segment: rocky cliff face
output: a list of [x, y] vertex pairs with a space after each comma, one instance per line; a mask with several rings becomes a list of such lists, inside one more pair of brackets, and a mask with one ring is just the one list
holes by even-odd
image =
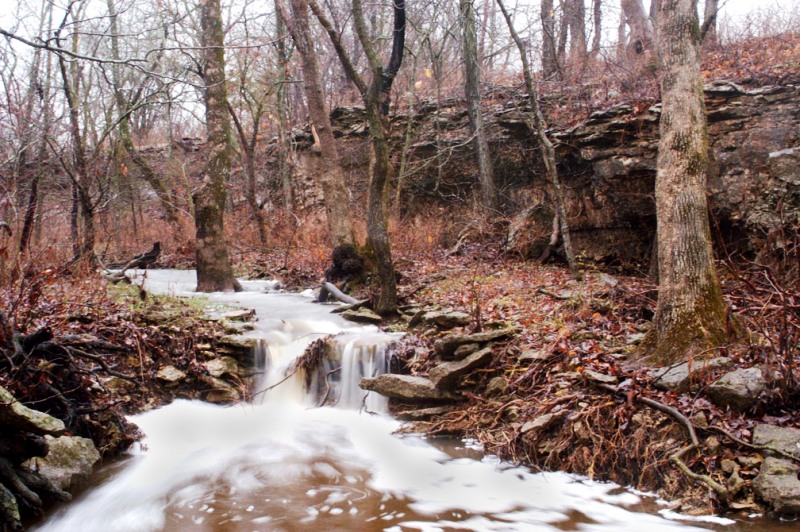
[[[800, 217], [800, 88], [793, 85], [764, 87], [749, 91], [725, 81], [707, 85], [706, 93], [712, 165], [709, 169], [709, 198], [719, 233], [728, 244], [759, 251], [779, 229], [797, 227]], [[590, 115], [586, 121], [568, 129], [552, 129], [551, 134], [557, 142], [560, 170], [567, 188], [568, 211], [577, 253], [595, 260], [619, 261], [627, 265], [648, 262], [655, 227], [654, 189], [660, 104], [649, 106], [622, 105]], [[552, 232], [551, 192], [541, 164], [538, 145], [527, 125], [528, 108], [518, 94], [488, 102], [485, 108], [490, 111], [489, 131], [497, 176], [510, 221], [508, 248], [526, 256], [537, 256]], [[475, 185], [477, 169], [470, 148], [466, 111], [460, 101], [451, 99], [438, 106], [425, 102], [411, 115], [396, 115], [392, 122], [396, 167], [404, 149], [408, 149], [408, 170], [404, 178], [404, 189], [418, 209], [422, 197], [434, 202], [467, 198]], [[356, 108], [338, 108], [331, 115], [355, 197], [365, 193], [369, 152], [362, 110]], [[300, 150], [295, 168], [302, 169], [303, 147], [312, 144], [310, 134], [299, 132], [294, 139]], [[409, 120], [413, 120], [408, 143], [404, 140]], [[314, 194], [306, 194], [307, 201], [314, 201]]]

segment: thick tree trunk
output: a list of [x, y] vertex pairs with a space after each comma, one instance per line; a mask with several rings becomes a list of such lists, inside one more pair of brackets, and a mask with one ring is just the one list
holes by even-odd
[[544, 78], [548, 78], [558, 72], [558, 63], [556, 51], [556, 32], [554, 6], [553, 0], [541, 0], [541, 19], [543, 35], [542, 38], [542, 69]]
[[228, 111], [224, 53], [224, 38], [220, 5], [220, 0], [200, 0], [201, 12], [201, 36], [203, 68], [204, 94], [208, 140], [208, 157], [199, 188], [193, 195], [195, 209], [197, 288], [199, 292], [241, 290], [240, 285], [233, 275], [224, 234], [224, 210], [226, 199], [226, 186], [230, 175], [231, 159], [231, 129]]
[[643, 54], [646, 50], [652, 47], [653, 38], [652, 27], [647, 17], [641, 0], [621, 0], [621, 6], [628, 25], [631, 31], [628, 45], [627, 46], [629, 55], [633, 57]]
[[714, 44], [717, 42], [717, 30], [718, 8], [718, 0], [705, 0], [704, 13], [704, 22], [702, 26], [701, 37], [701, 42], [705, 43]]
[[586, 57], [587, 51], [585, 16], [585, 5], [584, 0], [571, 0], [567, 3], [568, 15], [568, 21], [570, 37], [570, 56], [573, 61], [579, 61]]
[[591, 50], [592, 54], [597, 54], [600, 52], [602, 39], [602, 0], [593, 0], [593, 37]]
[[660, 62], [659, 78], [663, 97], [656, 179], [657, 235], [659, 286], [657, 309], [652, 328], [644, 344], [644, 352], [655, 362], [666, 365], [707, 353], [727, 340], [726, 311], [714, 265], [707, 208], [706, 179], [708, 148], [706, 121], [699, 61], [699, 28], [695, 0], [662, 0], [658, 16], [659, 24], [657, 49]]
[[511, 35], [519, 51], [523, 69], [523, 74], [532, 112], [532, 120], [531, 129], [538, 136], [545, 167], [550, 177], [554, 188], [556, 209], [558, 225], [564, 245], [565, 253], [569, 267], [574, 277], [580, 279], [581, 275], [577, 265], [572, 245], [563, 192], [559, 177], [554, 147], [546, 132], [547, 126], [539, 104], [538, 91], [533, 78], [524, 43], [514, 28], [512, 18], [502, 0], [496, 0], [506, 20]]
[[463, 35], [463, 44], [465, 67], [465, 93], [473, 145], [478, 164], [482, 203], [487, 210], [496, 210], [498, 202], [490, 151], [482, 115], [481, 108], [480, 78], [474, 9], [472, 4], [473, 0], [459, 0], [459, 12]]
[[318, 142], [312, 151], [315, 162], [315, 172], [321, 182], [332, 247], [347, 244], [351, 245], [355, 244], [349, 197], [331, 124], [330, 116], [325, 104], [318, 61], [308, 21], [308, 0], [291, 0], [293, 18], [289, 18], [288, 13], [284, 13], [285, 22], [290, 25], [290, 30], [301, 59], [304, 81], [304, 86], [311, 124], [316, 134], [315, 138]]

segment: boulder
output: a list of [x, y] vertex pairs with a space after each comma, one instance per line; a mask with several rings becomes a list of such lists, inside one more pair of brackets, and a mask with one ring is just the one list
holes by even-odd
[[438, 340], [434, 343], [434, 351], [444, 359], [453, 358], [455, 352], [460, 346], [473, 343], [480, 344], [484, 344], [494, 340], [510, 337], [518, 333], [518, 328], [508, 327], [507, 328], [487, 331], [471, 334], [452, 334], [444, 337]]
[[451, 390], [456, 387], [461, 377], [469, 373], [473, 370], [489, 363], [493, 356], [491, 348], [487, 347], [468, 356], [462, 360], [447, 362], [442, 363], [430, 370], [429, 377], [436, 388], [444, 390]]
[[800, 429], [786, 427], [782, 427], [766, 424], [760, 424], [755, 427], [753, 433], [752, 442], [754, 445], [765, 446], [773, 448], [783, 452], [800, 458]]
[[[57, 436], [65, 433], [65, 426], [63, 421], [44, 413], [29, 408], [20, 403], [13, 395], [4, 388], [0, 386], [0, 426], [5, 426], [23, 432], [29, 432], [40, 435], [52, 435]], [[8, 430], [4, 428], [3, 431]]]
[[391, 374], [384, 374], [373, 378], [362, 378], [359, 385], [363, 389], [375, 392], [389, 398], [410, 401], [439, 401], [456, 399], [456, 397], [449, 393], [436, 388], [430, 379], [418, 376]]
[[724, 370], [732, 368], [734, 364], [732, 360], [726, 357], [719, 357], [710, 359], [690, 361], [667, 368], [660, 368], [651, 372], [654, 378], [653, 384], [658, 388], [671, 391], [685, 391], [696, 388], [704, 376], [715, 371]]
[[751, 408], [762, 392], [766, 391], [767, 383], [763, 376], [760, 368], [754, 367], [745, 369], [738, 369], [724, 375], [706, 388], [706, 394], [711, 401], [719, 406], [729, 406], [736, 410], [743, 411]]
[[752, 486], [756, 495], [778, 513], [793, 514], [800, 513], [800, 466], [789, 460], [767, 457], [762, 464], [759, 474], [753, 481]]
[[341, 316], [346, 319], [355, 322], [373, 324], [380, 324], [383, 318], [371, 310], [366, 308], [361, 308], [356, 310], [348, 310], [341, 313]]
[[68, 491], [82, 485], [89, 477], [93, 470], [94, 466], [100, 459], [100, 454], [91, 439], [74, 436], [63, 436], [56, 438], [49, 436], [45, 436], [49, 449], [48, 454], [44, 457], [35, 457], [25, 462], [22, 466], [31, 471], [36, 472], [61, 490]]

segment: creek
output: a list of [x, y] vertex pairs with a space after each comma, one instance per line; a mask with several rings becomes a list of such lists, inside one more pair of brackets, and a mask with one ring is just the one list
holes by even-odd
[[[256, 329], [245, 334], [262, 339], [256, 366], [264, 369], [255, 389], [264, 391], [251, 403], [225, 407], [196, 401], [178, 400], [166, 406], [131, 417], [146, 436], [125, 458], [99, 470], [88, 490], [40, 524], [37, 530], [75, 532], [356, 530], [360, 531], [445, 530], [583, 530], [587, 531], [720, 529], [735, 530], [728, 520], [709, 518], [709, 522], [689, 521], [670, 512], [654, 498], [613, 485], [561, 473], [535, 473], [483, 454], [475, 442], [392, 434], [401, 424], [386, 414], [386, 402], [357, 388], [359, 377], [387, 371], [386, 345], [392, 338], [373, 327], [355, 325], [330, 312], [331, 306], [315, 304], [310, 291], [299, 294], [280, 293], [273, 282], [244, 281], [244, 293], [208, 295], [209, 305], [232, 305], [256, 309]], [[286, 380], [286, 371], [314, 339], [339, 333], [341, 368], [338, 373], [337, 407], [316, 407], [299, 374]], [[194, 295], [195, 280], [193, 271], [149, 270], [144, 281], [147, 291], [181, 296]]]

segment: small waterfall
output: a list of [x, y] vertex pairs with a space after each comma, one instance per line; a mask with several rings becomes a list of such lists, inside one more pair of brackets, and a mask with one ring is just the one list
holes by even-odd
[[388, 348], [398, 336], [384, 333], [332, 335], [326, 338], [321, 348], [324, 353], [317, 367], [311, 368], [312, 374], [308, 378], [304, 367], [298, 368], [298, 362], [311, 342], [308, 338], [304, 341], [294, 340], [282, 335], [272, 335], [258, 340], [254, 356], [254, 365], [259, 374], [254, 383], [254, 402], [258, 403], [275, 401], [294, 402], [311, 406], [334, 406], [347, 409], [364, 409], [370, 412], [387, 412], [387, 400], [377, 394], [366, 392], [359, 387], [361, 378], [376, 376], [388, 372], [391, 354]]

